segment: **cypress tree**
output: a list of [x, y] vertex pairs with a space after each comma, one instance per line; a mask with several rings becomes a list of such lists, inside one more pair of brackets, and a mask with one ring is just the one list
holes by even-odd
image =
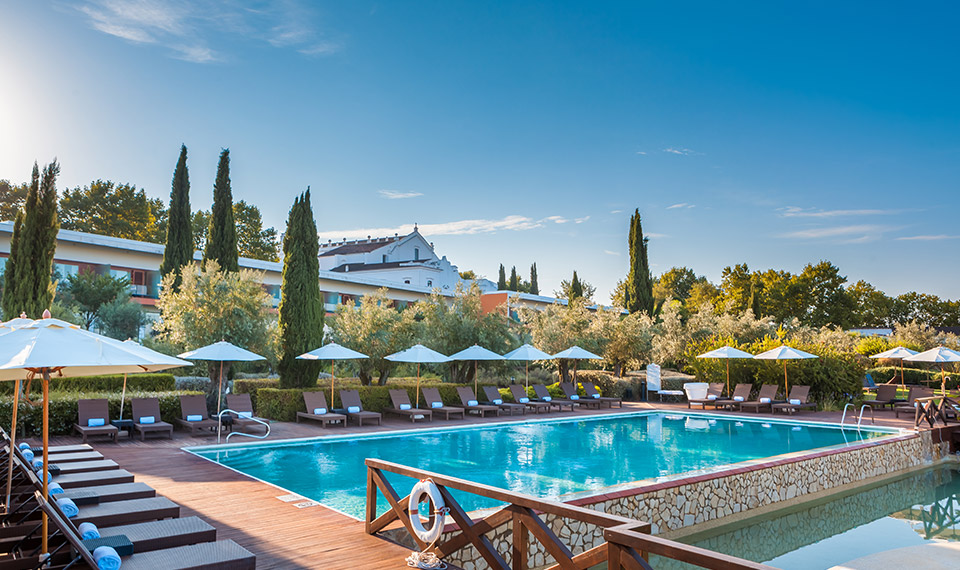
[[519, 278], [515, 266], [513, 266], [511, 270], [510, 278], [509, 280], [508, 289], [512, 291], [519, 291], [520, 287]]
[[530, 283], [529, 292], [534, 295], [539, 295], [538, 279], [537, 274], [537, 270], [536, 263], [532, 263], [530, 271]]
[[296, 360], [297, 356], [320, 346], [322, 342], [324, 314], [323, 302], [319, 286], [318, 236], [310, 200], [309, 186], [307, 191], [296, 199], [290, 211], [283, 241], [283, 264], [281, 294], [279, 309], [279, 324], [281, 356], [278, 365], [281, 388], [315, 387], [320, 370], [320, 364], [314, 361]]
[[175, 273], [174, 290], [178, 290], [181, 282], [180, 272], [182, 267], [193, 261], [194, 253], [189, 194], [189, 176], [186, 163], [187, 157], [187, 148], [183, 144], [173, 177], [168, 214], [167, 233], [163, 260], [160, 268], [161, 276], [165, 276], [171, 273]]
[[578, 278], [576, 270], [574, 272], [570, 284], [568, 301], [571, 302], [579, 298], [583, 298], [583, 288], [581, 283]]
[[19, 243], [21, 239], [24, 212], [21, 208], [16, 214], [13, 231], [11, 239], [10, 254], [6, 260], [5, 264], [3, 297], [2, 298], [2, 311], [4, 319], [9, 319], [16, 318], [19, 314], [16, 309], [21, 305], [18, 296], [17, 285], [19, 281], [18, 274], [18, 267], [17, 262], [19, 257], [16, 253], [19, 249]]
[[507, 285], [505, 271], [504, 266], [500, 263], [499, 271], [499, 275], [497, 285], [498, 291], [503, 291], [508, 290]]
[[204, 262], [211, 259], [217, 261], [222, 271], [233, 272], [239, 271], [238, 260], [238, 245], [237, 230], [235, 222], [229, 173], [229, 149], [224, 149], [220, 156], [214, 190], [214, 200], [212, 208], [206, 244], [203, 257]]
[[628, 240], [628, 248], [630, 256], [630, 266], [625, 286], [624, 299], [625, 308], [631, 313], [642, 311], [652, 316], [654, 312], [653, 282], [649, 268], [647, 251], [648, 245], [648, 239], [643, 236], [641, 217], [637, 208], [631, 219]]

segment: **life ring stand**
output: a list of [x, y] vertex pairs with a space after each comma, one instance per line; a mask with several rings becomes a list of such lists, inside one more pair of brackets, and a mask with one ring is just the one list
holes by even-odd
[[[426, 544], [431, 545], [437, 541], [443, 532], [445, 514], [450, 511], [445, 505], [439, 489], [431, 479], [422, 479], [415, 484], [410, 494], [408, 508], [411, 525], [417, 537]], [[424, 495], [428, 498], [432, 508], [426, 517], [419, 512], [419, 505]], [[433, 517], [433, 524], [429, 529], [424, 526], [428, 523]]]

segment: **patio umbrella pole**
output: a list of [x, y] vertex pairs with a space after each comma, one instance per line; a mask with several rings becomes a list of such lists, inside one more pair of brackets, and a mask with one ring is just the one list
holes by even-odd
[[223, 362], [221, 359], [220, 363], [218, 379], [218, 406], [217, 410], [218, 422], [220, 419], [221, 408], [222, 392], [222, 382]]
[[335, 361], [331, 359], [331, 396], [329, 404], [332, 410], [334, 404], [334, 386], [335, 376], [334, 371]]
[[478, 362], [479, 361], [475, 360], [475, 391], [474, 389], [475, 395], [478, 395]]
[[12, 488], [13, 457], [14, 457], [16, 442], [17, 416], [21, 381], [17, 380], [15, 386], [12, 415], [12, 423], [10, 437], [10, 450], [8, 460], [8, 468], [6, 493], [4, 507], [4, 513], [10, 513], [10, 499]]
[[[50, 379], [49, 368], [42, 368], [43, 386], [43, 417], [42, 434], [43, 442], [42, 459], [43, 463], [42, 476], [42, 493], [45, 501], [49, 501], [48, 486], [48, 479], [49, 475], [48, 466], [49, 426], [49, 383]], [[41, 558], [45, 559], [48, 552], [48, 518], [46, 512], [42, 512], [42, 532]]]
[[729, 359], [726, 359], [726, 387], [727, 395], [730, 396], [729, 383], [730, 376], [729, 369]]
[[125, 372], [124, 375], [122, 390], [119, 417], [118, 419], [122, 420], [125, 395], [126, 388], [127, 384], [127, 375]]
[[529, 388], [529, 363], [528, 360], [525, 364], [525, 390]]
[[419, 407], [419, 398], [420, 376], [420, 364], [418, 361], [417, 366], [417, 378], [416, 399], [416, 406]]
[[904, 359], [902, 358], [900, 359], [901, 363], [901, 388], [904, 388], [905, 381], [904, 376], [904, 370], [903, 363]]
[[784, 366], [785, 388], [785, 397], [788, 398], [789, 388], [788, 384], [787, 371], [787, 363], [785, 359], [784, 361]]

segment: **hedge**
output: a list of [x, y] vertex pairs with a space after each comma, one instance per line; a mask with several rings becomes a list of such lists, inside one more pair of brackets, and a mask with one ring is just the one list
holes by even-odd
[[598, 386], [600, 392], [603, 396], [620, 398], [626, 400], [640, 401], [643, 378], [639, 376], [630, 376], [616, 377], [606, 372], [599, 370], [578, 370], [576, 375], [579, 383], [585, 381], [592, 382]]
[[[101, 392], [115, 391], [119, 394], [123, 386], [123, 375], [100, 375], [71, 378], [50, 378], [50, 388], [51, 392], [74, 393], [94, 391]], [[174, 375], [167, 373], [140, 373], [127, 375], [127, 391], [162, 392], [172, 391], [176, 390]], [[1, 382], [0, 387], [0, 395], [13, 395], [14, 382]], [[42, 389], [41, 378], [35, 377], [32, 382], [31, 390], [38, 392]]]
[[[118, 419], [120, 409], [120, 392], [88, 392], [84, 393], [62, 392], [50, 392], [50, 435], [70, 435], [78, 418], [78, 399], [108, 399], [110, 419]], [[124, 418], [131, 418], [131, 398], [158, 397], [160, 404], [161, 417], [164, 421], [172, 422], [173, 418], [180, 416], [179, 395], [200, 394], [193, 391], [133, 391], [127, 390], [124, 407]], [[38, 437], [42, 435], [42, 400], [38, 398], [33, 405], [21, 400], [18, 410], [18, 434]], [[6, 429], [11, 425], [13, 402], [11, 397], [0, 397], [0, 426]]]
[[[903, 370], [904, 383], [908, 384], [932, 386], [938, 388], [941, 384], [941, 374], [940, 370], [911, 368], [905, 368]], [[882, 366], [868, 369], [866, 372], [870, 374], [876, 384], [880, 384], [889, 381], [893, 378], [893, 383], [900, 383], [901, 370], [899, 366]], [[957, 388], [960, 383], [960, 375], [952, 373], [948, 370], [946, 373], [947, 379], [947, 388], [951, 390]]]

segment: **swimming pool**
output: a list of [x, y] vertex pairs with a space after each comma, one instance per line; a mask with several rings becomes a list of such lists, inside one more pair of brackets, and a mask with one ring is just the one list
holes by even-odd
[[[387, 433], [337, 436], [258, 444], [186, 448], [195, 454], [313, 500], [354, 517], [364, 517], [366, 475], [365, 457], [377, 458], [540, 497], [553, 499], [604, 489], [646, 479], [671, 476], [795, 452], [840, 445], [891, 434], [891, 430], [858, 430], [807, 422], [745, 418], [698, 413], [634, 412], [630, 413], [543, 420], [531, 420], [474, 426], [452, 426]], [[497, 506], [476, 496], [457, 497], [468, 510]], [[387, 474], [388, 478], [401, 494], [408, 493], [415, 481]], [[385, 510], [386, 501], [377, 502]]]

